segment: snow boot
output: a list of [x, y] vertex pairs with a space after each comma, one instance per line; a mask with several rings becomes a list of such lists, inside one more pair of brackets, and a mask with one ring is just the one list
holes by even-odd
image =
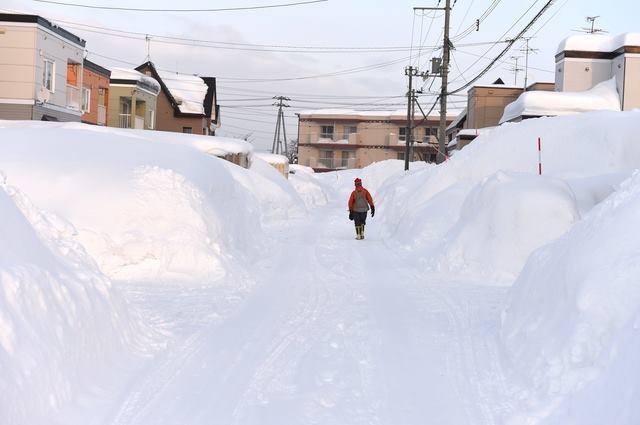
[[355, 225], [356, 235], [355, 239], [358, 240], [360, 239], [360, 225]]
[[357, 234], [356, 239], [359, 240], [364, 239], [364, 233], [363, 235], [364, 229], [364, 225], [357, 225], [356, 228], [356, 232]]

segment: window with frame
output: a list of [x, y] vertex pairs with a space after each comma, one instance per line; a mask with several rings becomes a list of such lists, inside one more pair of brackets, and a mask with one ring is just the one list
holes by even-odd
[[183, 133], [191, 134], [193, 132], [192, 127], [183, 127], [182, 130]]
[[341, 163], [340, 167], [343, 168], [348, 168], [353, 164], [349, 164], [355, 162], [355, 152], [353, 151], [342, 151]]
[[334, 168], [333, 164], [334, 156], [334, 151], [332, 150], [322, 150], [320, 151], [319, 162], [326, 168]]
[[48, 59], [44, 59], [43, 75], [43, 79], [42, 81], [43, 87], [52, 92], [54, 91], [55, 62]]
[[428, 143], [429, 142], [435, 142], [437, 141], [438, 131], [438, 127], [425, 127], [425, 134], [424, 141]]
[[357, 126], [353, 125], [346, 125], [344, 126], [343, 135], [343, 139], [344, 139], [348, 140], [350, 135], [350, 134], [354, 134], [357, 133]]
[[90, 104], [91, 90], [87, 88], [83, 87], [82, 90], [82, 105], [81, 107], [83, 112], [90, 112]]
[[320, 138], [327, 139], [332, 139], [333, 141], [334, 130], [334, 126], [332, 125], [322, 125], [321, 127]]

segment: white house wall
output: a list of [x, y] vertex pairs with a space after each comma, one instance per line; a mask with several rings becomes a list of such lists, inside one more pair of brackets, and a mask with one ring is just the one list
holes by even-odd
[[[65, 107], [67, 103], [67, 62], [82, 64], [83, 58], [83, 48], [70, 43], [56, 34], [40, 27], [38, 29], [36, 48], [36, 67], [35, 71], [36, 93], [42, 86], [42, 78], [44, 70], [44, 63], [45, 59], [53, 60], [55, 64], [54, 93], [50, 93], [50, 97], [48, 103], [58, 106]], [[82, 73], [80, 67], [78, 77], [81, 80]], [[81, 87], [81, 81], [79, 81], [79, 87]], [[80, 114], [79, 109], [76, 113]]]
[[625, 60], [624, 71], [627, 77], [624, 82], [623, 110], [630, 110], [640, 108], [640, 55], [634, 55], [625, 55]]
[[575, 91], [586, 91], [601, 82], [611, 78], [611, 60], [602, 59], [563, 58], [556, 67], [556, 91], [574, 92]]

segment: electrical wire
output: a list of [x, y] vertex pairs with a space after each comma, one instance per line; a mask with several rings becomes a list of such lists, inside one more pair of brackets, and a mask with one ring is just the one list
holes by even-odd
[[278, 8], [324, 2], [329, 0], [310, 0], [301, 2], [269, 5], [228, 8], [208, 9], [160, 9], [138, 8], [119, 7], [109, 6], [98, 6], [74, 3], [69, 3], [46, 0], [32, 0], [36, 2], [51, 4], [62, 6], [85, 8], [92, 9], [109, 10], [135, 12], [217, 12], [230, 11], [253, 10], [261, 9]]

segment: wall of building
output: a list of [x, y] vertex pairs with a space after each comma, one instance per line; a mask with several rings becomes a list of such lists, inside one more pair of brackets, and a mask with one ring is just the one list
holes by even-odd
[[33, 112], [33, 105], [23, 104], [6, 104], [0, 103], [0, 119], [13, 120], [31, 120]]
[[163, 91], [161, 91], [157, 98], [156, 107], [156, 129], [161, 131], [182, 132], [185, 127], [190, 127], [193, 134], [208, 134], [207, 128], [209, 120], [203, 117], [176, 117], [174, 114], [174, 110], [169, 100]]
[[93, 71], [85, 68], [83, 76], [83, 87], [90, 89], [90, 100], [89, 111], [83, 113], [82, 118], [83, 122], [94, 124], [98, 124], [99, 89], [105, 89], [106, 93], [104, 103], [105, 108], [108, 110], [109, 100], [109, 78]]
[[[0, 36], [0, 58], [11, 58], [11, 61], [0, 60], [0, 101], [4, 103], [8, 100], [14, 100], [31, 101], [35, 99], [36, 85], [36, 51], [37, 29], [35, 24], [0, 23], [3, 32]], [[40, 73], [37, 78], [39, 82], [42, 78]], [[24, 109], [23, 105], [17, 109]]]
[[588, 90], [597, 84], [612, 78], [611, 60], [604, 59], [584, 58], [563, 58], [556, 65], [556, 90], [567, 92], [584, 91]]
[[624, 66], [624, 73], [627, 78], [624, 79], [623, 106], [623, 110], [630, 110], [640, 108], [640, 55], [627, 55]]
[[504, 112], [505, 106], [516, 100], [523, 91], [523, 89], [508, 87], [475, 87], [468, 91], [468, 115], [466, 124], [466, 128], [481, 128], [497, 126]]

